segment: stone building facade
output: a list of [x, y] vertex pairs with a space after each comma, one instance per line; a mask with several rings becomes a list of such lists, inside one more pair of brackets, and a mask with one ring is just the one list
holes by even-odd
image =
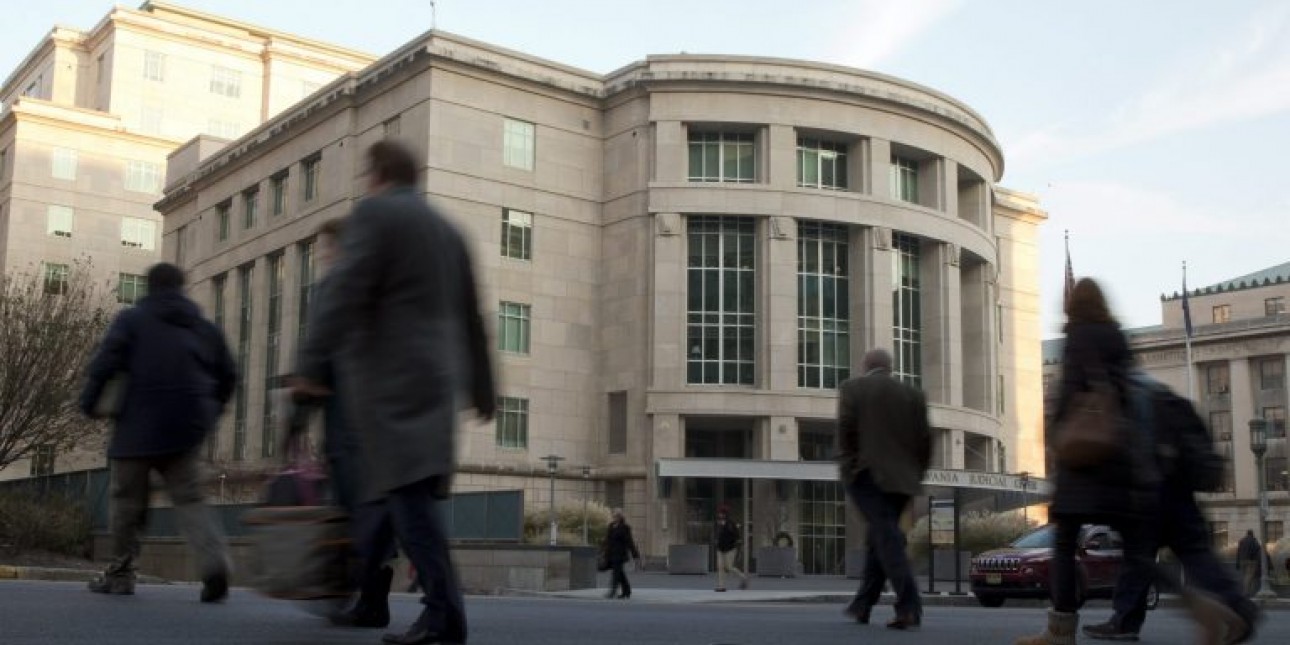
[[[167, 155], [200, 132], [225, 140], [239, 137], [346, 72], [362, 68], [374, 60], [369, 55], [161, 2], [146, 2], [138, 9], [116, 7], [89, 31], [56, 26], [0, 86], [0, 267], [6, 274], [35, 273], [45, 279], [47, 290], [58, 291], [78, 261], [88, 260], [98, 283], [106, 286], [120, 303], [130, 304], [145, 292], [143, 272], [160, 258], [161, 218], [152, 205], [162, 194]], [[57, 468], [68, 469], [102, 461], [100, 456], [71, 454], [58, 457]], [[0, 478], [26, 476], [36, 464], [43, 473], [50, 463], [20, 462], [0, 473]]]
[[585, 496], [624, 508], [646, 553], [662, 556], [670, 545], [706, 542], [715, 505], [729, 504], [748, 527], [755, 547], [784, 532], [797, 540], [807, 572], [837, 572], [853, 521], [838, 485], [799, 470], [832, 457], [836, 390], [871, 346], [893, 348], [901, 377], [924, 388], [931, 403], [937, 468], [987, 472], [1042, 472], [1037, 226], [1046, 218], [1033, 197], [1000, 188], [1003, 154], [983, 118], [950, 97], [899, 79], [832, 65], [756, 57], [657, 55], [602, 76], [436, 31], [341, 79], [229, 145], [198, 137], [171, 155], [164, 199], [164, 255], [189, 271], [192, 293], [227, 334], [244, 374], [238, 397], [210, 451], [222, 469], [251, 468], [272, 456], [278, 432], [273, 390], [291, 366], [318, 271], [314, 235], [321, 222], [346, 215], [363, 190], [363, 150], [385, 136], [403, 140], [422, 157], [424, 193], [463, 229], [472, 243], [483, 303], [498, 350], [501, 401], [495, 424], [463, 424], [458, 490], [521, 488], [535, 508], [548, 503], [546, 454], [563, 457], [555, 476], [557, 501], [579, 503]]

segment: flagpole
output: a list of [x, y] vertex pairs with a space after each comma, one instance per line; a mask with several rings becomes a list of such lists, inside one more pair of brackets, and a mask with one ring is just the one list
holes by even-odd
[[[1184, 334], [1185, 338], [1185, 345], [1187, 378], [1188, 396], [1189, 400], [1195, 401], [1195, 375], [1193, 367], [1193, 361], [1190, 322], [1188, 319], [1185, 324]], [[1187, 269], [1186, 260], [1182, 262], [1183, 273], [1183, 292], [1184, 303], [1187, 303], [1187, 283], [1186, 279]], [[1184, 315], [1189, 317], [1189, 312], [1185, 312]]]

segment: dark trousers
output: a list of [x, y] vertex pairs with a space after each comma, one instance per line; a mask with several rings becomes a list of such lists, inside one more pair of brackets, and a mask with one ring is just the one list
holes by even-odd
[[899, 519], [909, 501], [909, 496], [883, 491], [875, 484], [867, 471], [861, 471], [847, 487], [848, 495], [868, 523], [866, 562], [863, 582], [852, 603], [853, 610], [867, 609], [877, 603], [886, 583], [890, 583], [896, 595], [895, 609], [898, 616], [921, 616], [921, 599], [905, 552], [906, 540], [899, 526]]
[[359, 512], [362, 538], [360, 548], [364, 562], [364, 576], [373, 576], [389, 558], [395, 539], [416, 570], [418, 582], [424, 594], [422, 601], [424, 608], [415, 626], [440, 634], [445, 642], [466, 643], [467, 626], [463, 598], [450, 557], [447, 535], [433, 494], [440, 488], [440, 477], [431, 477], [413, 484], [389, 491], [385, 500], [361, 505]]
[[1142, 545], [1132, 545], [1126, 535], [1125, 549], [1141, 552], [1143, 557], [1127, 560], [1117, 582], [1112, 602], [1114, 612], [1111, 621], [1124, 631], [1139, 632], [1145, 620], [1147, 593], [1153, 579], [1154, 570], [1142, 566], [1143, 559], [1150, 563], [1159, 548], [1168, 547], [1175, 555], [1184, 568], [1189, 584], [1216, 595], [1227, 605], [1243, 616], [1248, 615], [1249, 609], [1236, 581], [1221, 564], [1210, 547], [1206, 522], [1190, 491], [1175, 489], [1164, 496], [1160, 517], [1142, 532]]
[[632, 591], [630, 583], [625, 573], [624, 568], [626, 561], [622, 560], [610, 560], [611, 571], [611, 578], [609, 596], [614, 596], [621, 588], [621, 595], [625, 597], [630, 596]]
[[155, 470], [160, 476], [173, 505], [179, 526], [196, 556], [199, 573], [203, 578], [230, 572], [230, 564], [224, 537], [210, 511], [204, 504], [198, 460], [198, 451], [142, 458], [111, 459], [111, 523], [114, 561], [108, 571], [109, 575], [134, 576], [140, 551], [139, 535], [146, 523], [150, 491], [150, 475]]

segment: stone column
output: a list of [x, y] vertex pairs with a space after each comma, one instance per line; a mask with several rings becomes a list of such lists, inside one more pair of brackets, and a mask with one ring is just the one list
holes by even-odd
[[688, 144], [686, 127], [679, 121], [660, 121], [655, 123], [655, 135], [656, 147], [653, 176], [655, 181], [664, 182], [682, 182], [688, 179]]
[[868, 144], [868, 178], [866, 183], [872, 196], [881, 198], [894, 199], [891, 190], [891, 142], [883, 139], [870, 138]]
[[767, 159], [768, 177], [768, 183], [772, 188], [777, 189], [793, 188], [797, 186], [796, 148], [796, 132], [793, 127], [784, 125], [771, 125], [765, 130], [768, 143], [767, 155], [762, 158]]
[[960, 211], [958, 185], [958, 165], [955, 161], [948, 159], [940, 159], [941, 175], [940, 180], [942, 187], [942, 210], [950, 216], [956, 218], [960, 217]]
[[960, 250], [955, 244], [932, 242], [923, 244], [921, 265], [923, 388], [930, 402], [961, 407], [963, 400], [963, 384], [961, 308], [961, 285], [959, 265]]
[[651, 456], [647, 464], [647, 487], [645, 492], [647, 520], [648, 525], [643, 533], [650, 536], [650, 545], [640, 544], [641, 549], [653, 554], [666, 554], [668, 545], [685, 543], [684, 481], [679, 478], [673, 478], [668, 496], [661, 495], [662, 488], [654, 466], [657, 459], [684, 457], [684, 432], [681, 416], [674, 414], [655, 414], [650, 417], [648, 423], [652, 440], [649, 452]]
[[651, 380], [653, 387], [663, 389], [681, 388], [685, 382], [686, 333], [685, 266], [684, 218], [675, 213], [659, 213], [654, 215], [654, 234], [652, 238], [652, 262], [650, 335], [652, 351]]
[[[1251, 379], [1250, 363], [1248, 359], [1233, 359], [1228, 362], [1229, 370], [1229, 399], [1231, 403], [1233, 465], [1236, 499], [1257, 499], [1258, 466], [1250, 447], [1249, 422], [1255, 416], [1250, 402], [1255, 401]], [[1205, 387], [1203, 380], [1198, 379], [1198, 389], [1203, 392]]]
[[796, 417], [781, 417], [777, 416], [768, 418], [763, 426], [761, 454], [764, 459], [787, 461], [798, 461], [800, 456], [799, 447], [799, 435]]
[[991, 312], [993, 308], [989, 297], [990, 287], [986, 277], [990, 272], [989, 264], [975, 260], [960, 267], [961, 275], [961, 328], [963, 348], [962, 356], [963, 392], [963, 405], [984, 412], [993, 412], [989, 396], [994, 375], [991, 365], [992, 344], [996, 341], [991, 323]]
[[797, 224], [792, 218], [775, 216], [762, 220], [764, 259], [758, 269], [762, 276], [758, 283], [763, 290], [759, 299], [759, 327], [764, 330], [757, 358], [757, 372], [766, 376], [760, 383], [774, 391], [789, 391], [797, 388], [797, 252]]
[[850, 277], [851, 327], [852, 374], [858, 373], [864, 352], [874, 348], [893, 349], [892, 252], [891, 230], [883, 228], [857, 228], [852, 229], [850, 249], [852, 273]]

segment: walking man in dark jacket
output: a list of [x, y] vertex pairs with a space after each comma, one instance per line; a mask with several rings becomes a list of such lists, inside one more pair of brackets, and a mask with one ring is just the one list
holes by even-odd
[[177, 514], [180, 527], [196, 554], [203, 585], [201, 601], [218, 602], [227, 596], [229, 564], [224, 538], [204, 504], [197, 456], [206, 434], [213, 431], [234, 389], [237, 371], [222, 334], [181, 291], [185, 280], [179, 267], [164, 263], [153, 266], [147, 273], [148, 295], [116, 317], [90, 366], [80, 402], [81, 410], [94, 417], [102, 396], [120, 395], [107, 456], [111, 463], [111, 522], [114, 562], [88, 586], [92, 592], [111, 594], [133, 594], [140, 550], [139, 533], [145, 523], [150, 491], [150, 474], [155, 470], [164, 482]]
[[632, 534], [631, 527], [626, 523], [622, 510], [615, 507], [611, 513], [611, 521], [607, 529], [604, 548], [611, 571], [610, 589], [606, 598], [629, 599], [633, 590], [623, 569], [629, 558], [637, 563], [637, 568], [640, 569], [640, 555]]
[[890, 582], [896, 594], [896, 617], [886, 625], [894, 630], [916, 628], [921, 623], [921, 599], [905, 552], [906, 540], [898, 522], [911, 498], [920, 493], [922, 480], [929, 465], [931, 440], [926, 401], [921, 391], [892, 377], [892, 357], [886, 350], [873, 349], [863, 357], [862, 376], [849, 379], [840, 386], [838, 417], [838, 448], [839, 470], [852, 501], [863, 515], [868, 525], [866, 562], [863, 583], [846, 612], [862, 624], [868, 624], [873, 605], [877, 603], [886, 582]]
[[1251, 597], [1258, 593], [1261, 582], [1262, 570], [1264, 557], [1263, 550], [1252, 530], [1247, 530], [1247, 534], [1238, 542], [1237, 559], [1237, 564], [1242, 577], [1244, 592], [1247, 597]]
[[370, 191], [347, 220], [340, 256], [327, 281], [301, 353], [299, 375], [292, 384], [296, 394], [319, 396], [330, 392], [322, 383], [331, 364], [349, 426], [355, 430], [362, 456], [359, 519], [365, 533], [363, 550], [367, 575], [376, 575], [394, 536], [415, 567], [424, 593], [422, 614], [404, 634], [387, 634], [383, 641], [397, 645], [466, 642], [467, 628], [463, 600], [449, 555], [446, 531], [434, 502], [448, 497], [455, 465], [455, 431], [461, 402], [474, 407], [482, 419], [491, 419], [495, 406], [489, 347], [479, 308], [471, 260], [462, 234], [417, 192], [418, 162], [407, 148], [388, 140], [374, 143], [365, 154]]
[[716, 547], [718, 578], [715, 592], [726, 592], [725, 579], [726, 573], [734, 573], [740, 577], [740, 589], [748, 589], [748, 576], [736, 566], [735, 562], [739, 547], [742, 540], [739, 528], [729, 517], [729, 509], [723, 504], [718, 510], [716, 526]]

